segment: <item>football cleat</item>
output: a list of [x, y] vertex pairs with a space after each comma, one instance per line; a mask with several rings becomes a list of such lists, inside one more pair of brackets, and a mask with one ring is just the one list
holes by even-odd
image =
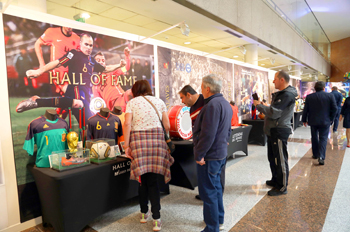
[[40, 98], [41, 97], [34, 95], [36, 96], [33, 96], [27, 99], [23, 100], [17, 105], [16, 110], [17, 113], [21, 113], [25, 111], [33, 109], [38, 107], [38, 105], [36, 101], [36, 99]]
[[85, 162], [87, 160], [84, 158], [74, 158], [76, 159], [72, 158], [68, 159], [64, 157], [62, 157], [61, 161], [61, 165], [64, 166], [68, 166], [81, 164]]

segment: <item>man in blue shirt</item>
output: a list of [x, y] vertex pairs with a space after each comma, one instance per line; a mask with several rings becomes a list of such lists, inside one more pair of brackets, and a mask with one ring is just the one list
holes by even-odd
[[228, 102], [221, 93], [222, 81], [213, 74], [211, 74], [202, 78], [202, 83], [201, 88], [205, 103], [203, 107], [195, 121], [193, 132], [194, 156], [197, 163], [197, 172], [199, 195], [203, 202], [203, 213], [206, 226], [203, 231], [208, 232], [219, 232], [219, 229], [223, 229], [224, 218], [223, 189], [221, 183], [221, 173], [226, 162], [228, 141], [231, 133], [231, 128], [232, 110]]
[[331, 95], [332, 93], [334, 97], [336, 102], [337, 108], [337, 112], [334, 119], [333, 130], [333, 132], [336, 132], [338, 127], [340, 114], [341, 110], [341, 105], [343, 98], [342, 94], [339, 92], [337, 87], [333, 85]]

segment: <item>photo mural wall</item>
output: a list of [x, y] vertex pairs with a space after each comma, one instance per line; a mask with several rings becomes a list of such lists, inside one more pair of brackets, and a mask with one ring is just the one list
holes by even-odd
[[217, 74], [219, 78], [221, 78], [223, 82], [223, 87], [221, 92], [227, 101], [233, 100], [233, 85], [232, 64], [225, 62], [189, 53], [170, 49], [162, 47], [157, 48], [158, 55], [159, 83], [160, 97], [166, 104], [168, 109], [174, 105], [180, 105], [181, 103], [178, 93], [185, 85], [190, 85], [199, 93], [201, 93], [201, 85], [203, 77], [211, 73]]
[[242, 116], [242, 120], [245, 119], [249, 119], [251, 116], [251, 109], [253, 100], [252, 95], [253, 93], [257, 93], [261, 101], [262, 99], [268, 100], [269, 95], [268, 82], [268, 72], [255, 69], [243, 66], [238, 65], [234, 65], [234, 77], [235, 81], [234, 85], [235, 101], [239, 109], [239, 116]]
[[[33, 156], [29, 156], [23, 146], [27, 133], [28, 124], [45, 113], [46, 109], [55, 109], [61, 117], [67, 121], [68, 107], [73, 107], [72, 123], [74, 131], [78, 132], [78, 107], [85, 106], [85, 116], [86, 120], [97, 112], [103, 106], [113, 110], [114, 106], [121, 106], [124, 111], [126, 104], [130, 97], [130, 87], [138, 80], [144, 79], [148, 80], [154, 91], [154, 82], [153, 69], [154, 61], [153, 46], [128, 40], [71, 28], [67, 24], [63, 27], [46, 23], [3, 14], [3, 20], [7, 69], [10, 114], [13, 137], [14, 151], [21, 217], [21, 221], [23, 222], [41, 215], [40, 205], [34, 181], [26, 166], [35, 163], [36, 151]], [[43, 73], [36, 78], [32, 79], [27, 76], [27, 70], [31, 76], [38, 72], [34, 70], [52, 61], [58, 68]]]

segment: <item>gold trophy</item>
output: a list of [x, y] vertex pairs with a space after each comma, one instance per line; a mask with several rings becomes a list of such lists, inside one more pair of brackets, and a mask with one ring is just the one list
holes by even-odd
[[75, 131], [72, 131], [68, 133], [67, 138], [68, 147], [70, 152], [75, 154], [77, 152], [77, 148], [79, 136], [78, 135]]

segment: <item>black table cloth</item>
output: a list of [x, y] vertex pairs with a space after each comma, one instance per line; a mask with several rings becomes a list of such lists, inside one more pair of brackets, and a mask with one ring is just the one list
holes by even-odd
[[195, 187], [198, 186], [197, 180], [197, 176], [196, 163], [194, 159], [193, 148], [193, 140], [184, 140], [182, 141], [173, 141], [175, 146], [175, 150], [172, 155], [174, 158], [174, 163], [171, 167], [171, 179], [170, 184], [191, 189], [194, 190]]
[[233, 128], [231, 134], [229, 143], [227, 151], [227, 157], [233, 156], [234, 153], [238, 151], [241, 151], [248, 155], [248, 152], [247, 147], [249, 135], [252, 128], [251, 124], [247, 126], [238, 126]]
[[[61, 172], [56, 171], [49, 168], [38, 168], [32, 165], [27, 165], [33, 175], [37, 186], [42, 207], [43, 223], [50, 223], [54, 228], [56, 232], [64, 231], [67, 232], [77, 232], [82, 230], [86, 225], [97, 217], [108, 211], [113, 209], [120, 205], [126, 200], [134, 197], [138, 195], [138, 182], [130, 179], [130, 160], [119, 156], [115, 161], [97, 165], [91, 165]], [[165, 192], [169, 193], [169, 186], [164, 184], [164, 179], [161, 187]]]
[[264, 120], [258, 120], [260, 119], [255, 120], [249, 119], [245, 119], [247, 120], [242, 120], [242, 123], [245, 124], [252, 125], [252, 128], [249, 135], [248, 142], [250, 144], [256, 144], [260, 145], [265, 146], [265, 145], [267, 141], [267, 137], [264, 132], [263, 127], [264, 129]]
[[302, 115], [303, 111], [298, 111], [300, 112], [294, 112], [294, 116], [293, 127], [294, 131], [297, 127], [299, 127], [303, 126], [302, 119]]

